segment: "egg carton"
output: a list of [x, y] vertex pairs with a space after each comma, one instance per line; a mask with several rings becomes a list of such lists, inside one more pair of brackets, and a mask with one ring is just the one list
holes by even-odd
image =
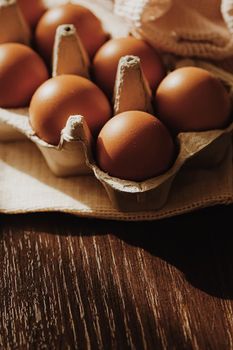
[[14, 127], [34, 143], [39, 148], [52, 172], [58, 176], [63, 176], [80, 175], [93, 173], [96, 178], [102, 183], [106, 190], [111, 201], [116, 208], [122, 211], [134, 211], [155, 210], [160, 208], [166, 203], [172, 183], [175, 178], [185, 165], [195, 167], [214, 167], [224, 156], [231, 145], [232, 138], [233, 122], [226, 129], [196, 133], [180, 133], [177, 138], [179, 149], [177, 157], [172, 167], [164, 174], [140, 183], [118, 179], [110, 176], [99, 168], [95, 163], [92, 156], [92, 146], [89, 129], [83, 116], [70, 116], [63, 131], [62, 129], [59, 145], [55, 146], [48, 144], [36, 136], [30, 126], [27, 116], [20, 115], [7, 111], [0, 111], [0, 119], [10, 120]]
[[[19, 137], [29, 139], [38, 147], [52, 172], [57, 176], [67, 176], [93, 174], [103, 185], [113, 205], [121, 211], [133, 211], [156, 210], [160, 208], [167, 202], [172, 183], [183, 167], [215, 167], [224, 157], [227, 151], [232, 145], [232, 137], [233, 123], [223, 130], [214, 130], [202, 132], [181, 133], [177, 136], [176, 141], [178, 151], [175, 162], [167, 172], [154, 178], [141, 182], [128, 181], [115, 178], [102, 171], [94, 161], [93, 152], [93, 141], [84, 117], [79, 115], [69, 117], [65, 126], [61, 133], [60, 141], [57, 146], [51, 145], [40, 139], [34, 132], [31, 127], [28, 116], [28, 109], [0, 109], [0, 139], [4, 141], [14, 140]], [[116, 80], [113, 106], [114, 114], [128, 110], [141, 110], [152, 113], [153, 109], [151, 103], [151, 93], [142, 71], [139, 58], [131, 56], [127, 56], [120, 59]], [[67, 26], [58, 29], [54, 51], [53, 75], [67, 73], [70, 68], [83, 76], [87, 76], [87, 69], [88, 62], [74, 29], [71, 24], [68, 31]], [[232, 97], [232, 76], [210, 65], [206, 69], [213, 71], [215, 75], [223, 81]], [[205, 65], [200, 61], [193, 62], [184, 60], [175, 63], [173, 68], [186, 65]], [[71, 52], [72, 62], [67, 63], [62, 57], [64, 50]]]

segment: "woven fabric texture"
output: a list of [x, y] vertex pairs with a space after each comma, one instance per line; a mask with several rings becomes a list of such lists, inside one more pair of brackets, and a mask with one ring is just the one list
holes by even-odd
[[134, 34], [142, 37], [155, 47], [161, 50], [183, 56], [192, 56], [219, 60], [233, 55], [233, 0], [135, 0], [115, 0], [115, 13], [128, 19], [131, 23], [131, 29]]
[[0, 213], [20, 213], [35, 212], [58, 211], [74, 214], [85, 217], [124, 220], [151, 220], [174, 216], [201, 208], [218, 204], [227, 204], [233, 201], [232, 180], [232, 160], [231, 149], [224, 160], [218, 167], [209, 169], [187, 169], [181, 172], [174, 182], [166, 205], [158, 211], [134, 212], [120, 212], [113, 207], [102, 185], [92, 176], [82, 176], [66, 178], [59, 178], [53, 175], [47, 166], [44, 159], [35, 145], [28, 141], [20, 142], [0, 143]]

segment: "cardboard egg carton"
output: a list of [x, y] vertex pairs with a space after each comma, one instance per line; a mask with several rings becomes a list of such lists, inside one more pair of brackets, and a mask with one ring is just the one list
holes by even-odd
[[14, 126], [18, 130], [29, 139], [38, 147], [45, 159], [50, 169], [55, 175], [60, 176], [82, 175], [92, 173], [104, 186], [113, 205], [121, 211], [134, 211], [155, 210], [160, 208], [166, 203], [172, 183], [184, 166], [199, 167], [214, 167], [222, 160], [228, 149], [231, 145], [233, 124], [230, 124], [227, 129], [195, 133], [179, 133], [177, 140], [179, 151], [177, 157], [173, 165], [166, 173], [151, 179], [138, 183], [114, 178], [103, 172], [95, 163], [92, 156], [92, 144], [89, 129], [83, 116], [70, 116], [65, 127], [62, 131], [60, 141], [58, 146], [49, 145], [35, 135], [29, 124], [27, 116], [20, 116], [7, 111], [2, 114], [0, 109], [0, 117], [10, 118]]
[[[38, 147], [52, 172], [58, 176], [68, 176], [88, 174], [92, 173], [104, 186], [113, 205], [121, 211], [134, 211], [155, 210], [160, 208], [167, 202], [172, 183], [183, 167], [214, 167], [223, 159], [227, 151], [232, 145], [232, 136], [233, 122], [225, 130], [213, 130], [204, 132], [180, 133], [176, 140], [178, 152], [173, 165], [166, 173], [142, 182], [136, 182], [123, 180], [112, 177], [102, 171], [95, 162], [92, 153], [93, 141], [88, 127], [83, 116], [70, 116], [64, 128], [61, 132], [60, 142], [57, 146], [51, 145], [40, 139], [31, 128], [28, 116], [28, 109], [9, 110], [0, 108], [0, 141], [13, 140], [23, 137], [30, 140]], [[116, 80], [113, 103], [114, 114], [128, 110], [141, 110], [151, 113], [153, 109], [151, 102], [151, 93], [142, 71], [139, 58], [132, 56], [127, 56], [120, 59]], [[88, 77], [88, 67], [89, 63], [84, 49], [73, 26], [69, 24], [58, 28], [55, 42], [53, 68], [53, 76], [65, 73], [78, 74]], [[210, 65], [206, 68], [213, 72], [226, 86], [232, 97], [232, 76]], [[203, 62], [178, 61], [173, 68], [190, 64], [202, 67]], [[64, 57], [70, 57], [69, 63]]]

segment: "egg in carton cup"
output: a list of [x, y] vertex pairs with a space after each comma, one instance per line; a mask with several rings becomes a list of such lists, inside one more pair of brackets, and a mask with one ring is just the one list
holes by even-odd
[[[232, 138], [233, 122], [229, 126], [221, 130], [214, 130], [198, 132], [180, 132], [176, 138], [177, 153], [172, 166], [164, 173], [160, 175], [142, 182], [128, 181], [112, 177], [105, 173], [96, 165], [92, 166], [95, 175], [104, 186], [112, 202], [119, 210], [126, 211], [153, 210], [159, 209], [167, 202], [172, 183], [183, 167], [195, 167], [199, 168], [216, 166], [224, 157], [229, 149], [232, 145]], [[115, 86], [114, 97], [114, 113], [115, 115], [125, 111], [136, 110], [141, 110], [149, 113], [153, 113], [153, 108], [151, 104], [151, 93], [142, 71], [139, 58], [134, 56], [126, 56], [121, 58], [119, 63]], [[223, 80], [230, 94], [232, 97], [230, 75], [224, 75], [222, 71], [218, 70], [217, 76]], [[190, 65], [190, 62], [185, 61], [175, 63], [175, 68]], [[215, 69], [210, 66], [209, 68]]]
[[[184, 166], [208, 167], [214, 166], [223, 159], [228, 149], [232, 144], [232, 123], [226, 128], [222, 130], [213, 130], [201, 132], [187, 132], [178, 134], [176, 139], [177, 153], [172, 166], [163, 174], [140, 182], [124, 180], [110, 176], [99, 168], [93, 157], [93, 142], [91, 134], [84, 117], [79, 115], [69, 117], [65, 127], [61, 132], [60, 141], [57, 146], [49, 144], [38, 137], [33, 130], [29, 121], [27, 109], [15, 111], [0, 108], [0, 121], [10, 130], [15, 130], [33, 142], [39, 148], [52, 172], [58, 176], [68, 176], [88, 174], [92, 173], [104, 186], [113, 205], [121, 211], [131, 211], [154, 210], [159, 209], [167, 202], [172, 183]], [[139, 110], [152, 113], [153, 109], [151, 102], [151, 92], [141, 69], [140, 58], [133, 56], [125, 56], [120, 60], [115, 84], [114, 99], [114, 114], [132, 110]], [[89, 62], [74, 27], [70, 24], [58, 27], [55, 41], [53, 65], [53, 76], [64, 74], [78, 74], [85, 77], [89, 76]], [[230, 96], [233, 84], [231, 75], [216, 69], [211, 65], [203, 67], [204, 63], [196, 61], [191, 63], [211, 71], [224, 82], [228, 89]], [[177, 62], [175, 67], [190, 65], [190, 61]]]
[[[10, 141], [11, 137], [14, 140], [21, 138], [25, 138], [31, 140], [39, 149], [43, 155], [49, 167], [54, 174], [58, 176], [67, 176], [88, 174], [91, 173], [91, 169], [86, 163], [86, 159], [91, 159], [92, 136], [83, 116], [72, 116], [68, 119], [65, 127], [61, 132], [60, 140], [58, 145], [52, 145], [46, 142], [37, 136], [31, 126], [29, 119], [29, 108], [13, 109], [6, 109], [0, 108], [0, 118], [3, 128], [1, 127], [3, 138], [0, 134], [0, 141]], [[65, 73], [75, 74], [85, 77], [89, 77], [89, 62], [88, 57], [85, 51], [73, 25], [60, 25], [57, 30], [54, 48], [53, 68], [52, 75], [55, 76]]]
[[[189, 133], [183, 133], [181, 137], [190, 139], [191, 148], [198, 150], [199, 144], [200, 146], [203, 142], [207, 144], [206, 145], [201, 152], [197, 152], [191, 156], [187, 164], [188, 167], [210, 168], [216, 166], [221, 162], [229, 148], [232, 147], [233, 121], [232, 117], [233, 113], [232, 107], [231, 108], [231, 114], [229, 122], [227, 126], [223, 129], [218, 129], [199, 132]], [[205, 61], [194, 59], [189, 58], [187, 59], [179, 59], [174, 61], [173, 69], [176, 69], [184, 67], [196, 67], [201, 68], [206, 70], [215, 76], [223, 85], [226, 89], [230, 98], [231, 104], [233, 107], [233, 76], [229, 73], [218, 67]]]
[[[0, 0], [0, 43], [13, 42], [18, 42], [30, 46], [31, 40], [31, 34], [30, 29], [24, 18], [17, 2], [17, 0]], [[86, 7], [92, 11], [96, 16], [102, 20], [102, 24], [107, 33], [109, 33], [111, 37], [126, 36], [129, 31], [129, 27], [125, 21], [110, 12], [111, 7], [111, 3], [107, 0], [93, 2], [89, 0], [83, 0], [75, 1], [72, 2]], [[15, 114], [24, 116], [28, 116], [28, 108], [12, 108], [7, 110], [11, 113], [7, 115], [7, 119], [4, 115], [5, 109], [0, 108], [0, 141], [11, 141], [26, 140], [26, 135], [14, 127], [14, 123], [9, 122], [10, 114], [14, 115]], [[44, 0], [45, 5], [48, 9], [58, 5], [60, 5], [70, 2], [66, 0]], [[69, 58], [71, 65], [74, 60], [71, 55]], [[76, 55], [76, 59], [80, 58]], [[74, 65], [79, 66], [75, 62]]]

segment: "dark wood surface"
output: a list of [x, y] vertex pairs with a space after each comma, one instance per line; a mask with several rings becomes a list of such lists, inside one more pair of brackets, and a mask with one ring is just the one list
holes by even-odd
[[76, 217], [60, 214], [0, 215], [0, 304], [1, 310], [0, 333], [0, 349], [179, 349], [209, 349], [224, 350], [233, 349], [233, 247], [232, 222], [233, 206], [211, 208], [167, 220], [135, 223], [80, 219]]

